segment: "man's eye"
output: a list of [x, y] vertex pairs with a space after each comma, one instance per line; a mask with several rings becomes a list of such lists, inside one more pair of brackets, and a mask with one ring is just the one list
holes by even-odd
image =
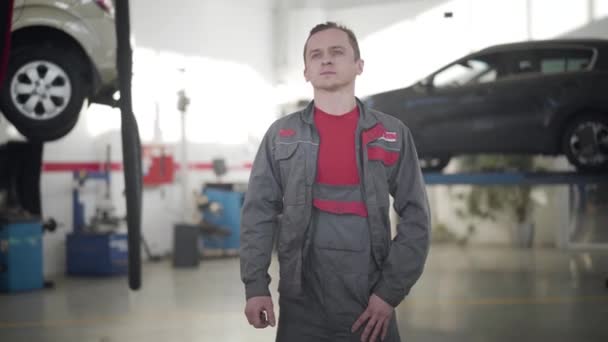
[[311, 59], [316, 59], [320, 57], [320, 54], [312, 54], [311, 57]]
[[341, 50], [334, 50], [333, 53], [335, 55], [342, 55], [344, 52]]

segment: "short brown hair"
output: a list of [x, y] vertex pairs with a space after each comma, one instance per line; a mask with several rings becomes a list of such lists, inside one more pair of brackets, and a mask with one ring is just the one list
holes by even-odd
[[348, 37], [350, 43], [354, 51], [355, 60], [359, 60], [361, 58], [360, 51], [357, 39], [353, 31], [345, 26], [334, 22], [328, 21], [317, 25], [312, 28], [307, 39], [305, 43], [303, 52], [304, 62], [306, 61], [306, 54], [307, 44], [311, 36], [319, 32], [330, 29], [337, 29], [342, 31], [346, 33]]

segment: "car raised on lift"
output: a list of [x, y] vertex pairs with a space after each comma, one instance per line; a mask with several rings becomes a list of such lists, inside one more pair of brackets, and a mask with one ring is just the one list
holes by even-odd
[[117, 89], [116, 46], [116, 37], [114, 19], [114, 9], [112, 0], [15, 0], [12, 17], [10, 56], [3, 85], [0, 89], [0, 110], [8, 120], [23, 135], [29, 140], [42, 142], [58, 139], [69, 133], [76, 123], [85, 101], [88, 97], [89, 102], [116, 105], [113, 96]]
[[471, 154], [565, 155], [578, 170], [591, 171], [608, 171], [608, 40], [592, 39], [572, 39], [523, 42], [493, 46], [463, 57], [438, 70], [412, 86], [369, 96], [366, 100], [370, 106], [401, 119], [412, 130], [423, 167], [429, 170], [442, 170], [453, 156]]

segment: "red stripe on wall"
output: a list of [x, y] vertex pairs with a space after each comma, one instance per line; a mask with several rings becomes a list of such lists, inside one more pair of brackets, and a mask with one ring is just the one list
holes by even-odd
[[[42, 172], [68, 172], [84, 170], [89, 171], [102, 171], [106, 165], [94, 162], [47, 162], [43, 163]], [[109, 164], [112, 171], [122, 171], [122, 163], [114, 162]]]
[[[197, 162], [195, 163], [190, 163], [189, 165], [189, 169], [192, 170], [212, 170], [213, 168], [213, 164], [208, 162]], [[179, 163], [175, 166], [179, 167]]]
[[[92, 162], [44, 162], [42, 168], [42, 172], [69, 172], [85, 170], [88, 171], [102, 171], [104, 167], [104, 163]], [[195, 163], [190, 163], [189, 168], [191, 170], [195, 170], [204, 171], [213, 170], [213, 164], [208, 162], [197, 162]], [[227, 167], [231, 170], [251, 169], [252, 165], [251, 161], [241, 165]], [[121, 162], [112, 162], [109, 168], [113, 171], [123, 171], [123, 166]], [[180, 167], [176, 162], [175, 167], [177, 171]]]

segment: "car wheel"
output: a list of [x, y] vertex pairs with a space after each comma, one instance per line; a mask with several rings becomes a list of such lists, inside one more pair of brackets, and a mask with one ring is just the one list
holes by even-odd
[[73, 51], [59, 49], [55, 47], [41, 44], [34, 46], [25, 46], [17, 49], [11, 53], [5, 82], [0, 92], [0, 108], [6, 117], [16, 128], [23, 135], [29, 140], [42, 142], [58, 139], [67, 134], [76, 124], [88, 88], [85, 76], [87, 62], [83, 61], [81, 56]]
[[562, 142], [564, 152], [569, 160], [577, 169], [587, 171], [593, 171], [608, 170], [608, 117], [597, 114], [583, 116], [571, 122], [567, 127], [564, 133]]
[[422, 171], [429, 172], [441, 172], [449, 163], [451, 158], [448, 156], [444, 156], [440, 157], [420, 157], [420, 164]]

